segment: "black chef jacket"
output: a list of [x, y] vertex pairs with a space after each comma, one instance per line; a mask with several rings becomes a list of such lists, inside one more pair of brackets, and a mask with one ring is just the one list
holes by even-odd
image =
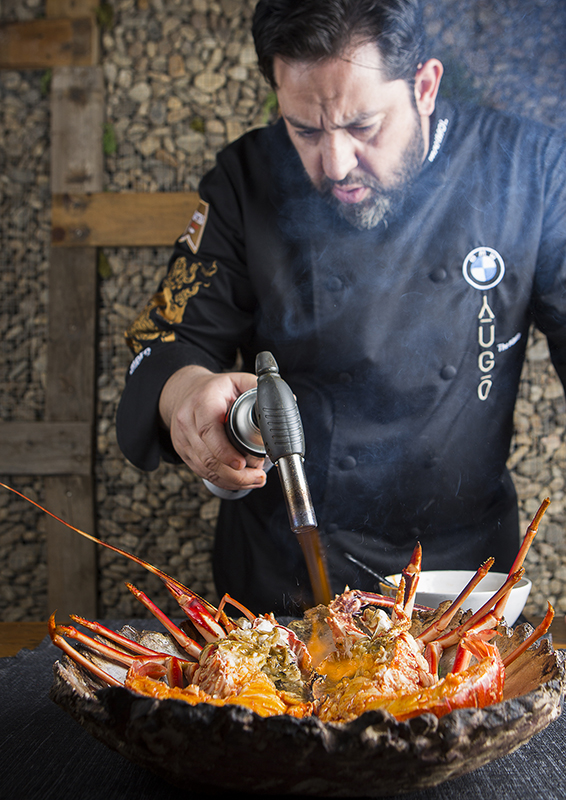
[[[232, 366], [239, 347], [247, 370], [253, 372], [256, 352], [270, 350], [298, 400], [307, 446], [305, 466], [335, 592], [348, 585], [372, 589], [376, 582], [345, 557], [346, 552], [383, 574], [397, 572], [406, 564], [417, 540], [422, 543], [424, 569], [473, 569], [492, 554], [500, 571], [509, 569], [519, 543], [516, 496], [505, 466], [512, 433], [512, 417], [530, 324], [533, 320], [548, 337], [553, 362], [563, 382], [566, 375], [566, 161], [563, 136], [542, 126], [476, 107], [455, 108], [441, 100], [432, 119], [430, 152], [401, 209], [373, 230], [361, 232], [336, 216], [311, 187], [282, 123], [251, 132], [225, 149], [200, 186], [201, 203], [175, 247], [166, 280], [127, 334], [135, 354], [117, 417], [118, 441], [125, 455], [141, 469], [156, 469], [160, 459], [179, 460], [158, 422], [158, 400], [163, 384], [176, 369], [195, 363], [217, 372]], [[269, 473], [267, 486], [238, 501], [222, 503], [215, 544], [214, 569], [219, 592], [228, 591], [254, 610], [290, 610], [308, 597], [308, 579], [300, 550], [290, 529], [276, 469]]]

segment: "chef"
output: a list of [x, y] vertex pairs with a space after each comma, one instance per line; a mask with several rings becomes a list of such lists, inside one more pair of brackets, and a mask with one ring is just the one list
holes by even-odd
[[419, 0], [259, 0], [252, 28], [260, 67], [277, 94], [281, 116], [277, 124], [248, 133], [219, 154], [216, 167], [201, 181], [199, 202], [174, 248], [166, 278], [127, 334], [134, 356], [117, 416], [118, 440], [125, 455], [138, 467], [153, 471], [161, 460], [186, 464], [198, 475], [224, 489], [253, 489], [243, 499], [222, 502], [215, 541], [214, 570], [218, 593], [228, 592], [256, 611], [292, 612], [309, 600], [309, 584], [302, 553], [291, 531], [276, 470], [265, 473], [260, 460], [242, 455], [226, 439], [223, 423], [227, 410], [240, 394], [255, 386], [255, 354], [269, 349], [298, 401], [307, 447], [305, 466], [334, 592], [347, 585], [374, 589], [375, 579], [352, 562], [351, 557], [382, 574], [400, 571], [420, 540], [425, 569], [473, 569], [491, 555], [499, 572], [510, 568], [519, 543], [517, 499], [506, 465], [512, 433], [512, 418], [529, 329], [533, 322], [547, 335], [553, 362], [563, 382], [566, 377], [566, 160], [563, 136], [540, 125], [507, 117], [486, 108], [456, 107], [438, 97], [443, 65], [425, 52]]

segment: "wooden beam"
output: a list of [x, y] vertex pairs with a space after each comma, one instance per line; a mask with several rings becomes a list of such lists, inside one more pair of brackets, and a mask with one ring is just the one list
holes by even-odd
[[48, 374], [46, 389], [46, 417], [49, 421], [74, 422], [92, 422], [95, 414], [95, 365], [97, 294], [97, 257], [94, 248], [69, 248], [52, 253], [49, 277], [49, 323], [47, 356]]
[[99, 33], [94, 17], [83, 17], [74, 19], [40, 19], [23, 22], [5, 23], [0, 25], [0, 68], [16, 70], [23, 69], [43, 69], [61, 66], [92, 66], [98, 62], [99, 50]]
[[51, 88], [51, 176], [53, 193], [80, 192], [97, 192], [102, 190], [103, 157], [102, 141], [104, 118], [104, 82], [101, 67], [61, 67], [54, 71]]
[[[88, 429], [90, 438], [94, 421], [96, 300], [96, 250], [92, 248], [70, 248], [52, 253], [49, 282], [48, 379], [46, 389], [46, 419], [51, 422], [82, 422]], [[97, 603], [97, 566], [95, 545], [67, 529], [49, 516], [46, 521], [48, 565], [48, 605], [50, 610], [57, 608], [62, 614], [75, 613], [96, 617]], [[89, 532], [95, 531], [95, 515], [94, 504], [95, 486], [91, 460], [87, 474], [70, 473], [45, 478], [46, 507], [56, 515]]]
[[[93, 430], [95, 418], [95, 386], [97, 295], [97, 255], [94, 247], [74, 247], [51, 252], [49, 283], [49, 331], [47, 361], [46, 420], [50, 422], [83, 422]], [[78, 190], [100, 192], [102, 188], [102, 132], [104, 109], [102, 73], [100, 67], [60, 67], [53, 72], [51, 104], [51, 174], [52, 192], [67, 193]], [[48, 566], [48, 610], [58, 609], [61, 614], [75, 613], [96, 617], [97, 605], [97, 568], [96, 545], [82, 538], [49, 516], [46, 522]], [[92, 461], [87, 475], [69, 474], [45, 478], [46, 507], [59, 517], [90, 533], [95, 533], [95, 482]]]
[[[95, 618], [97, 610], [97, 546], [49, 516], [46, 519], [48, 576], [48, 609], [50, 614], [56, 610], [62, 619], [73, 613]], [[48, 477], [45, 481], [45, 505], [47, 509], [75, 527], [95, 535], [95, 520], [93, 504], [93, 480], [91, 475], [67, 475], [60, 477]]]
[[0, 472], [5, 475], [27, 475], [90, 474], [92, 461], [92, 426], [85, 422], [8, 422], [0, 424]]
[[95, 246], [171, 246], [184, 231], [199, 201], [198, 194], [193, 192], [135, 193], [118, 193], [108, 192], [88, 194], [55, 194], [52, 199], [52, 245], [59, 247], [68, 247], [80, 244]]
[[95, 13], [99, 5], [99, 0], [46, 0], [45, 11], [46, 17], [61, 17], [74, 18], [87, 16], [90, 13]]

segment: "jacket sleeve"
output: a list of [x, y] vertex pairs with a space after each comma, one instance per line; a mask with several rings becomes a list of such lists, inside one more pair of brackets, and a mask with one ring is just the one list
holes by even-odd
[[545, 211], [541, 241], [539, 249], [532, 307], [535, 322], [541, 331], [546, 335], [553, 364], [564, 387], [566, 387], [566, 141], [562, 132], [557, 132], [550, 138], [545, 155], [547, 167], [544, 173]]
[[243, 227], [242, 203], [229, 175], [230, 169], [219, 160], [217, 167], [203, 179], [200, 186], [200, 200], [184, 232], [176, 242], [166, 275], [155, 294], [126, 332], [127, 342], [134, 355], [126, 376], [126, 383], [116, 418], [118, 443], [126, 458], [143, 470], [154, 470], [161, 459], [172, 462], [180, 461], [172, 446], [168, 432], [160, 425], [158, 407], [161, 390], [170, 376], [182, 367], [195, 364], [217, 373], [234, 365], [238, 349], [250, 340], [256, 302], [247, 272]]

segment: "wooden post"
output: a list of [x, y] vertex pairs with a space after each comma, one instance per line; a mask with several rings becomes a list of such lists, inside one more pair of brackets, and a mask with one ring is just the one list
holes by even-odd
[[[49, 283], [49, 328], [46, 400], [46, 421], [87, 423], [86, 431], [92, 445], [95, 434], [95, 371], [97, 295], [96, 282], [97, 268], [95, 247], [76, 247], [52, 250]], [[51, 108], [52, 188], [53, 193], [100, 192], [102, 187], [103, 79], [100, 67], [60, 67], [53, 71]], [[48, 610], [57, 609], [61, 617], [72, 612], [96, 617], [97, 596], [96, 546], [49, 517], [47, 521], [48, 577]], [[87, 474], [66, 474], [46, 478], [46, 504], [49, 510], [82, 530], [95, 534], [95, 482], [91, 463]]]

